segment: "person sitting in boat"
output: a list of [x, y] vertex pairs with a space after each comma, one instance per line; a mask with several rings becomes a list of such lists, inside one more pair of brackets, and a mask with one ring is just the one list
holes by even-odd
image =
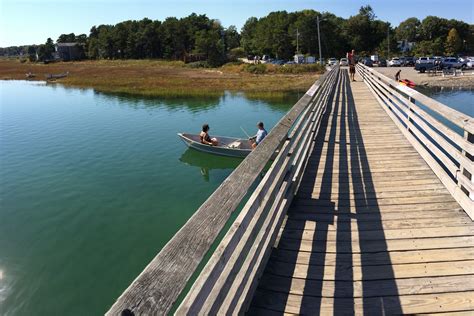
[[253, 150], [257, 145], [260, 144], [267, 135], [268, 134], [264, 127], [264, 123], [262, 122], [258, 122], [257, 125], [258, 130], [255, 136], [249, 138], [249, 139], [251, 142]]
[[202, 127], [202, 130], [200, 134], [200, 139], [202, 144], [206, 144], [212, 146], [217, 146], [218, 144], [218, 140], [215, 138], [211, 138], [208, 133], [208, 132], [210, 128], [208, 124], [204, 124]]

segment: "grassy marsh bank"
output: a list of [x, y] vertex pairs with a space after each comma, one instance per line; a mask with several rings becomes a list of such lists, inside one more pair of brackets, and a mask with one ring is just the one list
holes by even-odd
[[250, 98], [279, 99], [297, 91], [302, 92], [306, 91], [321, 73], [316, 68], [312, 68], [307, 72], [303, 69], [296, 69], [295, 73], [283, 73], [272, 65], [267, 65], [264, 73], [256, 74], [250, 73], [246, 70], [247, 65], [225, 65], [220, 68], [191, 68], [180, 62], [153, 60], [109, 60], [70, 62], [62, 62], [49, 64], [33, 63], [21, 63], [17, 60], [0, 60], [0, 79], [4, 80], [13, 79], [25, 79], [25, 74], [30, 72], [36, 75], [32, 80], [44, 80], [46, 74], [57, 74], [69, 71], [69, 77], [57, 80], [57, 82], [71, 87], [92, 88], [100, 92], [104, 92], [155, 97], [190, 97], [219, 96], [225, 91], [242, 91]]

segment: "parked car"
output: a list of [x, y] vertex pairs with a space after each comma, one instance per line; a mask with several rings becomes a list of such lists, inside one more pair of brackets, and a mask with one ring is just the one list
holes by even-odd
[[467, 60], [468, 60], [466, 64], [466, 67], [469, 68], [474, 68], [474, 57], [468, 57]]
[[388, 66], [393, 67], [400, 67], [402, 64], [399, 58], [398, 57], [394, 57], [388, 62]]
[[328, 64], [329, 66], [333, 66], [337, 64], [337, 59], [335, 58], [329, 58], [328, 60]]
[[373, 63], [371, 59], [368, 57], [364, 57], [366, 58], [363, 58], [361, 62], [363, 62], [361, 63], [369, 67], [373, 67]]
[[433, 63], [435, 60], [435, 58], [431, 57], [421, 57], [416, 60], [416, 63], [422, 64], [427, 63]]
[[378, 64], [379, 67], [387, 67], [387, 63], [386, 59], [384, 59], [380, 58]]
[[273, 60], [272, 59], [271, 64], [278, 65], [283, 65], [285, 62], [282, 60]]
[[404, 57], [404, 61], [402, 65], [407, 67], [408, 66], [414, 66], [415, 64], [415, 58], [413, 57]]
[[473, 61], [474, 60], [474, 56], [462, 56], [464, 57], [460, 57], [459, 60], [460, 61], [464, 63], [466, 63], [470, 61]]
[[[443, 70], [445, 68], [449, 69], [452, 68], [458, 68], [458, 69], [462, 68], [463, 64], [463, 63], [458, 60], [458, 58], [454, 57], [447, 57], [442, 60], [442, 66]], [[463, 66], [466, 67], [467, 65]]]
[[319, 59], [315, 62], [318, 64], [325, 65], [325, 61], [324, 58], [321, 58], [319, 61]]
[[348, 66], [349, 63], [347, 58], [341, 58], [340, 61], [340, 66]]
[[415, 70], [419, 71], [420, 73], [424, 73], [426, 70], [430, 70], [439, 66], [437, 65], [439, 64], [435, 63], [434, 58], [425, 57], [421, 57], [416, 61], [415, 66]]

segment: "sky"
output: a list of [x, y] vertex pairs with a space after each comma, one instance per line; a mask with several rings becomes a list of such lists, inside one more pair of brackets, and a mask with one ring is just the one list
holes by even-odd
[[326, 11], [345, 18], [357, 14], [359, 8], [363, 5], [371, 5], [377, 17], [396, 26], [406, 18], [415, 16], [421, 20], [428, 15], [433, 15], [450, 19], [455, 18], [474, 25], [474, 0], [468, 0], [367, 0], [363, 1], [355, 0], [248, 0], [221, 0], [99, 0], [95, 1], [87, 0], [0, 0], [0, 47], [44, 43], [49, 36], [55, 41], [62, 33], [89, 34], [90, 28], [94, 25], [105, 24], [113, 24], [126, 20], [139, 20], [145, 17], [162, 20], [169, 16], [184, 17], [194, 12], [198, 14], [204, 14], [213, 19], [219, 19], [223, 26], [235, 25], [239, 30], [250, 16], [261, 17], [273, 11], [285, 10], [289, 12], [307, 9], [313, 9], [322, 12]]

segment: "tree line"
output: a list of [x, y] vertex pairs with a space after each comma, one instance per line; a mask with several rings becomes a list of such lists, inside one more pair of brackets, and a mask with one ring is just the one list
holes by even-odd
[[[192, 14], [183, 18], [169, 17], [163, 21], [147, 19], [123, 21], [114, 25], [104, 25], [92, 26], [89, 35], [61, 34], [56, 43], [77, 42], [85, 57], [91, 59], [137, 59], [160, 58], [189, 62], [205, 60], [211, 66], [218, 66], [230, 60], [249, 55], [267, 55], [280, 59], [290, 59], [296, 52], [304, 54], [319, 55], [317, 24], [319, 18], [323, 57], [343, 57], [348, 50], [355, 49], [361, 56], [376, 53], [383, 56], [398, 54], [397, 41], [403, 40], [416, 43], [412, 53], [416, 55], [452, 55], [462, 53], [472, 53], [474, 49], [474, 27], [462, 21], [429, 16], [421, 21], [416, 18], [408, 18], [395, 27], [377, 18], [372, 8], [368, 5], [360, 8], [357, 14], [345, 19], [328, 12], [309, 10], [289, 13], [285, 11], [272, 12], [261, 18], [252, 17], [247, 20], [239, 33], [235, 26], [223, 27], [219, 21], [203, 15]], [[50, 58], [54, 50], [53, 41], [49, 38], [44, 45], [27, 47], [27, 52], [32, 58], [34, 53], [42, 60]]]

